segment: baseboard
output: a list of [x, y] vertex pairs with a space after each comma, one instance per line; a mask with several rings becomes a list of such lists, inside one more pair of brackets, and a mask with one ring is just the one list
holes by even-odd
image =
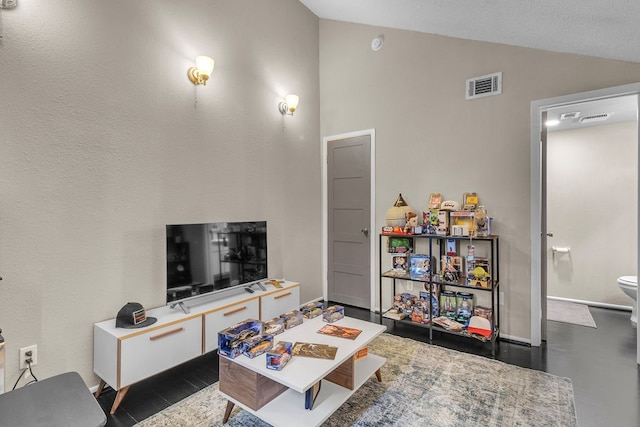
[[547, 296], [547, 299], [560, 301], [571, 302], [580, 304], [584, 304], [590, 306], [608, 309], [611, 309], [623, 311], [632, 311], [632, 306], [627, 306], [612, 304], [577, 299], [560, 297], [552, 296]]
[[520, 337], [513, 336], [509, 335], [506, 335], [501, 333], [499, 337], [499, 341], [503, 341], [512, 343], [517, 344], [519, 344], [531, 347], [531, 340]]

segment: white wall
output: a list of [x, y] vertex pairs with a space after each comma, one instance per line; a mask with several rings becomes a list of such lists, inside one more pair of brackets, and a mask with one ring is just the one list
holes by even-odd
[[[635, 302], [617, 286], [617, 277], [625, 275], [636, 275], [637, 233], [637, 122], [624, 123], [547, 133], [547, 230], [553, 233], [553, 237], [548, 239], [548, 256], [547, 295], [599, 303], [630, 306]], [[571, 248], [570, 253], [553, 255], [551, 249], [552, 245]]]
[[[37, 376], [44, 378], [65, 371], [77, 370], [90, 386], [98, 383], [92, 372], [92, 323], [113, 317], [127, 301], [138, 301], [148, 308], [165, 304], [165, 224], [217, 221], [268, 220], [269, 274], [302, 282], [302, 301], [321, 296], [320, 253], [321, 214], [318, 49], [318, 18], [296, 0], [248, 1], [214, 1], [122, 0], [100, 1], [62, 0], [51, 2], [21, 1], [15, 9], [1, 11], [3, 39], [0, 43], [0, 248], [0, 327], [7, 342], [7, 384], [18, 379], [18, 348], [38, 344]], [[217, 63], [207, 87], [195, 87], [186, 77], [198, 54], [211, 55]], [[289, 91], [300, 95], [300, 105], [294, 117], [282, 117], [276, 108], [278, 103]]]

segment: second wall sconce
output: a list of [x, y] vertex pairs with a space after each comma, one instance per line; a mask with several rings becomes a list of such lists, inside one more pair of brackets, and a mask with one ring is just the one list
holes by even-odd
[[285, 97], [285, 100], [279, 103], [278, 108], [281, 114], [284, 115], [288, 114], [292, 116], [296, 109], [299, 102], [299, 96], [292, 94], [290, 94]]
[[212, 58], [205, 56], [196, 56], [196, 67], [192, 67], [188, 69], [188, 76], [191, 82], [197, 85], [201, 84], [205, 86], [208, 79], [209, 79], [210, 75], [213, 70], [214, 66], [214, 61]]

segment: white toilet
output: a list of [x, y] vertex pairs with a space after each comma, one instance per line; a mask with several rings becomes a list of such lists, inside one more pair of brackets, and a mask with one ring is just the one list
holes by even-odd
[[637, 281], [637, 276], [622, 276], [618, 278], [617, 282], [620, 288], [630, 297], [634, 300], [631, 318], [631, 321], [634, 326], [637, 327], [637, 288], [638, 290]]

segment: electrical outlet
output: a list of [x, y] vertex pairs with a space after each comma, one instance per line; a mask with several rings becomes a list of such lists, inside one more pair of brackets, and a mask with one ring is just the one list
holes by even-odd
[[407, 291], [412, 291], [413, 289], [413, 283], [411, 282], [407, 282], [406, 287]]
[[499, 292], [499, 305], [504, 305], [504, 292]]
[[[26, 361], [31, 358], [31, 366], [35, 366], [37, 363], [37, 345], [30, 345], [32, 346], [24, 347], [19, 349], [19, 369], [24, 369], [29, 367]], [[26, 354], [29, 353], [30, 355]]]

